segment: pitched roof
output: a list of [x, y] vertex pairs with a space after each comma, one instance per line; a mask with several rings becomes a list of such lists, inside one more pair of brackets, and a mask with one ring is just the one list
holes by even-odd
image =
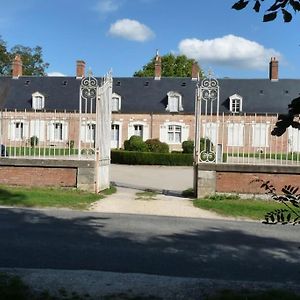
[[[73, 77], [32, 77], [24, 76], [14, 80], [10, 77], [0, 77], [0, 109], [16, 110], [32, 110], [31, 99], [33, 93], [38, 92], [42, 93], [45, 97], [45, 110], [71, 111], [78, 110], [80, 80]], [[167, 95], [168, 91], [174, 91], [182, 94], [182, 104], [184, 109], [183, 114], [194, 114], [194, 107], [195, 91], [197, 82], [191, 80], [191, 78], [161, 78], [159, 81], [152, 78], [127, 77], [129, 78], [114, 78], [113, 83], [113, 92], [119, 94], [122, 99], [121, 113], [166, 113]], [[267, 79], [219, 79], [220, 93], [220, 112], [229, 112], [229, 98], [231, 95], [238, 94], [243, 97], [243, 111], [249, 113], [286, 113], [290, 102], [294, 98], [299, 97], [300, 89], [300, 80], [296, 79], [283, 79], [273, 82]]]

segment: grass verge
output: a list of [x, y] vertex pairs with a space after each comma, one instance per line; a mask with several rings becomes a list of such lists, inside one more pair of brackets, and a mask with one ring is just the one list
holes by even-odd
[[136, 194], [137, 198], [136, 196], [135, 200], [156, 200], [157, 193], [150, 191], [146, 191], [144, 192], [137, 192]]
[[115, 186], [98, 194], [90, 193], [77, 190], [73, 189], [51, 188], [28, 188], [22, 187], [0, 186], [0, 205], [10, 206], [29, 207], [55, 207], [59, 208], [82, 209], [87, 209], [91, 203], [101, 199], [106, 195], [108, 195], [116, 191]]
[[234, 195], [216, 195], [205, 198], [194, 200], [194, 206], [211, 211], [212, 211], [224, 216], [241, 217], [257, 220], [263, 220], [266, 213], [269, 211], [281, 208], [283, 208], [283, 205], [277, 202], [272, 200], [250, 199], [242, 199], [238, 196]]

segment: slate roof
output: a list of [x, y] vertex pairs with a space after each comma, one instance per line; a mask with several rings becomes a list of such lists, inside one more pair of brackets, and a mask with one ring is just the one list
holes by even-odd
[[[154, 80], [154, 78], [147, 78], [130, 77], [126, 78], [113, 78], [113, 91], [122, 97], [122, 102], [121, 113], [153, 113], [168, 114], [165, 109], [167, 104], [167, 92], [172, 91], [179, 92], [182, 96], [183, 114], [194, 114], [194, 105], [196, 82], [191, 80], [191, 78], [161, 78], [161, 80]], [[37, 91], [41, 93], [45, 96], [45, 109], [48, 111], [56, 110], [61, 111], [65, 110], [70, 111], [78, 110], [80, 80], [73, 77], [32, 77], [24, 76], [14, 80], [10, 77], [0, 77], [0, 108], [11, 110], [31, 110], [31, 95]], [[299, 97], [300, 93], [300, 80], [296, 79], [280, 79], [279, 81], [273, 82], [267, 79], [219, 79], [220, 91], [220, 112], [229, 113], [229, 96], [239, 93], [243, 98], [243, 111], [249, 113], [286, 113], [289, 104], [293, 98]]]

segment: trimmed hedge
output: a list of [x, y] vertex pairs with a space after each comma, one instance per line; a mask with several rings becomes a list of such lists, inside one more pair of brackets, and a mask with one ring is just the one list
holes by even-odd
[[115, 150], [111, 150], [111, 163], [119, 164], [138, 165], [156, 165], [179, 166], [193, 166], [193, 154], [169, 153], [162, 153], [140, 152], [133, 151]]

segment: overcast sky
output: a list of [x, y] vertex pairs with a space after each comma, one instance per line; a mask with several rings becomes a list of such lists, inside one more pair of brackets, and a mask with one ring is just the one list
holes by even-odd
[[182, 54], [197, 60], [206, 73], [210, 68], [217, 78], [225, 77], [238, 78], [268, 78], [268, 64], [272, 56], [279, 58], [279, 78], [300, 78], [300, 14], [295, 16], [292, 23], [286, 24], [280, 19], [270, 23], [262, 23], [262, 14], [255, 14], [251, 8], [238, 12], [230, 9], [235, 0], [80, 0], [0, 0], [0, 34], [7, 43], [9, 48], [17, 44], [31, 47], [42, 46], [44, 60], [50, 64], [48, 71], [49, 75], [75, 76], [76, 60], [83, 60], [96, 76], [101, 76], [112, 68], [114, 76], [123, 77], [131, 76], [154, 56], [157, 48], [162, 56], [167, 53]]

